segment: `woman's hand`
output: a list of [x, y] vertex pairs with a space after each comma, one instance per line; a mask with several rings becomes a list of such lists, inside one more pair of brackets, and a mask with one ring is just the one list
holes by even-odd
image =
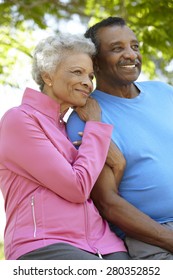
[[101, 110], [99, 105], [96, 100], [91, 97], [90, 96], [87, 100], [86, 104], [82, 107], [77, 107], [73, 109], [78, 113], [78, 114], [81, 119], [86, 122], [87, 121], [101, 121]]

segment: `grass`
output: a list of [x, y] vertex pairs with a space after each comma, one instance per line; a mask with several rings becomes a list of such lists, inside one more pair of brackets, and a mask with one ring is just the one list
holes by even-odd
[[4, 248], [3, 243], [4, 242], [0, 241], [0, 260], [3, 260], [4, 258]]

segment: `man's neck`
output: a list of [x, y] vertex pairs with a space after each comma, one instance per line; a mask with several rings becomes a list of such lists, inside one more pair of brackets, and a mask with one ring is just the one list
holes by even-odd
[[96, 87], [96, 89], [104, 92], [111, 95], [117, 96], [123, 98], [130, 98], [128, 99], [134, 98], [139, 95], [139, 89], [133, 84], [135, 83], [130, 83], [132, 84], [124, 85], [120, 85], [112, 87], [111, 86], [107, 84], [108, 85], [102, 85], [98, 84]]

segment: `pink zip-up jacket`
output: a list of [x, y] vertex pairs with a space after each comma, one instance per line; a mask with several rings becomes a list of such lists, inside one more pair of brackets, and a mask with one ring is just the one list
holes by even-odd
[[104, 165], [109, 147], [112, 130], [112, 126], [99, 122], [87, 121], [83, 137], [82, 144], [78, 151], [67, 138], [64, 122], [60, 119], [60, 106], [52, 99], [46, 95], [35, 90], [26, 88], [21, 106], [9, 110], [2, 118], [0, 126], [0, 185], [5, 202], [6, 218], [7, 219], [4, 237], [5, 251], [5, 255], [6, 259], [17, 259], [22, 255], [33, 250], [55, 243], [62, 242], [67, 243], [87, 251], [94, 253], [106, 254], [118, 251], [126, 251], [123, 242], [110, 230], [107, 222], [101, 218], [90, 197], [90, 193], [95, 182]]

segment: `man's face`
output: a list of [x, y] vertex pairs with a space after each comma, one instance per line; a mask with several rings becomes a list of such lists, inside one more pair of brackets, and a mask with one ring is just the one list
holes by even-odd
[[139, 51], [139, 44], [137, 39], [134, 33], [129, 27], [125, 26], [121, 27], [122, 26], [110, 26], [101, 28], [98, 32], [98, 38], [100, 45], [99, 53], [96, 59], [96, 75], [105, 81], [111, 84], [115, 83], [120, 85], [124, 85], [129, 84], [135, 81], [138, 77], [140, 73], [141, 69], [141, 63], [142, 59], [141, 55]]

